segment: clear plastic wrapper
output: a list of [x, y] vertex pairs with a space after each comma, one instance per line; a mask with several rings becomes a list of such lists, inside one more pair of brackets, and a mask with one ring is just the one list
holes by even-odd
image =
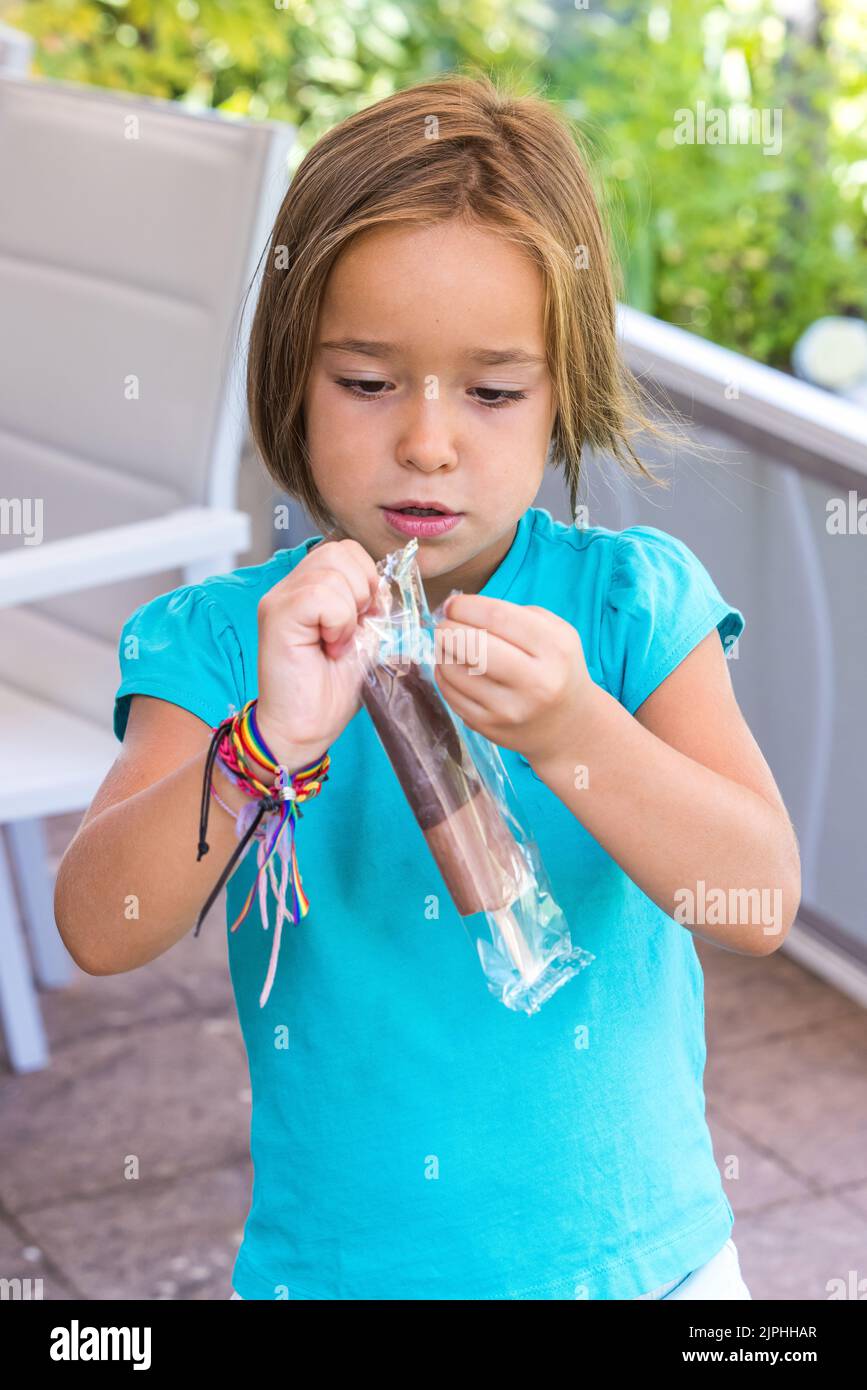
[[496, 745], [466, 725], [442, 698], [435, 680], [436, 624], [443, 607], [430, 614], [416, 557], [418, 542], [415, 538], [377, 563], [380, 580], [376, 601], [360, 621], [354, 645], [362, 672], [361, 697], [454, 902], [475, 944], [489, 990], [507, 1007], [533, 1015], [553, 993], [595, 959], [591, 953], [573, 944], [564, 914], [555, 901], [537, 846], [521, 824], [514, 789]]

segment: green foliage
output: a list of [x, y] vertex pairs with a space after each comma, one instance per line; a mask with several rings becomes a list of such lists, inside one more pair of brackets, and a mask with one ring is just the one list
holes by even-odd
[[[814, 34], [788, 31], [770, 0], [605, 0], [525, 0], [269, 0], [31, 0], [5, 10], [5, 20], [35, 36], [37, 75], [146, 94], [253, 118], [289, 121], [299, 127], [293, 167], [321, 134], [351, 112], [438, 71], [460, 68], [505, 75], [522, 90], [541, 88], [577, 122], [612, 229], [628, 303], [771, 364], [787, 366], [792, 345], [806, 326], [821, 314], [867, 312], [867, 0], [825, 0]], [[781, 113], [781, 152], [766, 152], [767, 143], [679, 143], [674, 133], [682, 112], [701, 103], [708, 112], [736, 107]]]
[[[669, 0], [664, 4], [608, 0], [605, 12], [579, 9], [559, 29], [550, 93], [577, 120], [592, 149], [592, 161], [624, 270], [628, 303], [768, 363], [786, 368], [793, 343], [810, 322], [823, 314], [856, 313], [867, 318], [867, 9], [863, 0], [831, 0], [816, 34], [801, 36], [785, 28], [770, 0]], [[747, 143], [677, 143], [675, 132], [682, 111], [696, 111], [702, 102], [706, 113], [741, 108], [766, 113], [768, 137], [779, 111], [780, 152], [770, 139]]]

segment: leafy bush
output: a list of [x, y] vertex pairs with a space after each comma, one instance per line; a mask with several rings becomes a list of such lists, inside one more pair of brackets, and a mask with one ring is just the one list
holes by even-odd
[[[787, 366], [792, 345], [810, 322], [824, 314], [867, 313], [867, 8], [835, 0], [813, 35], [787, 30], [768, 0], [729, 0], [726, 5], [694, 0], [671, 0], [665, 5], [608, 0], [605, 12], [588, 9], [560, 29], [556, 54], [549, 55], [553, 90], [588, 138], [625, 271], [628, 303], [772, 365]], [[773, 153], [773, 143], [678, 143], [675, 131], [700, 106], [725, 113], [741, 111], [766, 112], [768, 135], [779, 112], [780, 153]]]

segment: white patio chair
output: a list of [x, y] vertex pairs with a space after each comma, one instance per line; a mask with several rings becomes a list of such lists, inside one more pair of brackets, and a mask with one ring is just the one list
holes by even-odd
[[[234, 568], [249, 545], [249, 517], [236, 509], [237, 472], [246, 430], [241, 361], [235, 351], [238, 315], [287, 183], [294, 126], [242, 121], [130, 94], [0, 73], [0, 767], [0, 1008], [10, 1063], [17, 1072], [44, 1068], [49, 1056], [34, 983], [53, 988], [69, 979], [74, 969], [54, 923], [52, 887], [41, 819], [86, 808], [119, 749], [112, 730], [113, 695], [120, 678], [116, 646], [123, 621], [140, 603], [177, 585]], [[256, 289], [247, 299], [242, 345]]]

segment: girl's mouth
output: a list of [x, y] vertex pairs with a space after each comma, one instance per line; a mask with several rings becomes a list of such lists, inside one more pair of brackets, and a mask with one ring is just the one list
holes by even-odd
[[422, 538], [432, 538], [452, 531], [462, 519], [463, 514], [457, 513], [418, 515], [415, 509], [404, 511], [382, 508], [387, 524], [396, 531], [406, 536]]

